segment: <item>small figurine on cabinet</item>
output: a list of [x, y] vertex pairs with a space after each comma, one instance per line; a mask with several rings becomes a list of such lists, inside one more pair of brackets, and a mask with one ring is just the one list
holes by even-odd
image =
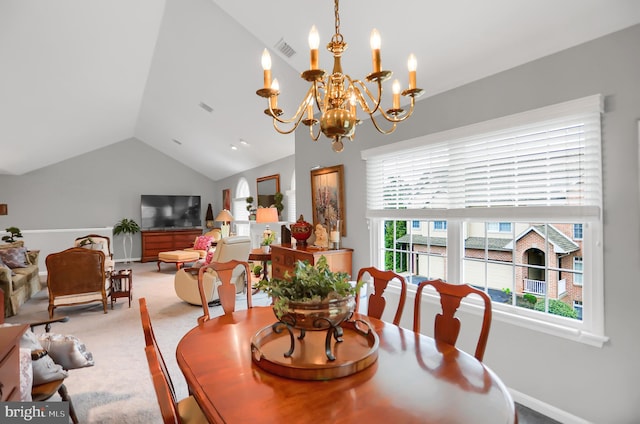
[[315, 240], [314, 244], [317, 248], [318, 247], [328, 248], [329, 244], [328, 243], [328, 236], [326, 228], [321, 224], [317, 224], [316, 226], [315, 235]]

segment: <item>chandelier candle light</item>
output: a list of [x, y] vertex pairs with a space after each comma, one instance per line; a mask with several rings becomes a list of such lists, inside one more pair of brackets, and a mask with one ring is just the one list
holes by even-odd
[[[295, 114], [289, 119], [280, 118], [284, 111], [278, 108], [277, 99], [280, 92], [277, 79], [271, 80], [271, 58], [266, 48], [262, 56], [262, 65], [264, 72], [264, 87], [257, 91], [258, 95], [268, 99], [268, 108], [263, 112], [272, 117], [275, 130], [282, 134], [290, 134], [302, 123], [309, 127], [309, 133], [312, 140], [317, 141], [321, 133], [332, 140], [332, 149], [336, 152], [341, 152], [344, 148], [342, 138], [346, 137], [353, 141], [355, 133], [355, 126], [361, 122], [357, 117], [357, 106], [370, 117], [375, 128], [382, 134], [389, 134], [395, 131], [397, 124], [408, 118], [413, 112], [416, 98], [423, 94], [423, 90], [416, 87], [416, 74], [417, 62], [415, 56], [411, 54], [408, 61], [409, 75], [409, 87], [403, 92], [397, 79], [393, 82], [392, 108], [385, 111], [381, 108], [382, 83], [391, 77], [392, 71], [381, 70], [380, 36], [376, 28], [372, 31], [370, 40], [372, 52], [373, 72], [366, 76], [366, 82], [377, 85], [377, 95], [374, 95], [362, 81], [353, 79], [342, 71], [341, 57], [347, 46], [340, 31], [339, 0], [334, 0], [335, 24], [335, 33], [326, 47], [334, 56], [334, 65], [332, 73], [328, 75], [326, 71], [318, 68], [318, 57], [319, 35], [315, 26], [312, 26], [309, 36], [310, 56], [310, 69], [303, 72], [300, 77], [312, 84]], [[388, 130], [381, 128], [373, 115], [379, 111], [379, 115], [392, 124]], [[410, 98], [410, 108], [408, 112], [400, 107], [400, 94]], [[314, 104], [320, 113], [320, 120], [314, 118]], [[283, 129], [277, 124], [284, 124], [291, 128]], [[318, 131], [314, 131], [314, 126], [319, 123], [320, 127]]]

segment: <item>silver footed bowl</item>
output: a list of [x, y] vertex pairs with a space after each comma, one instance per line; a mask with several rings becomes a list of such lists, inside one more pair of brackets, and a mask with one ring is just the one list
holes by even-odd
[[313, 331], [322, 330], [326, 330], [330, 328], [339, 326], [342, 322], [350, 318], [354, 311], [356, 304], [354, 294], [343, 298], [320, 302], [288, 302], [288, 311], [278, 318], [279, 321], [297, 329]]

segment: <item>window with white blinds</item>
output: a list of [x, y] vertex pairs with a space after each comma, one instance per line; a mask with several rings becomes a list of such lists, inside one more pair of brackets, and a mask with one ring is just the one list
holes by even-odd
[[[601, 130], [602, 96], [594, 95], [589, 97], [362, 151], [362, 157], [366, 162], [367, 216], [371, 234], [371, 259], [374, 266], [401, 272], [407, 279], [439, 276], [455, 283], [477, 284], [492, 296], [496, 319], [597, 346], [604, 342], [604, 284], [602, 235]], [[532, 228], [571, 228], [570, 224], [578, 224], [584, 230], [578, 244], [572, 243], [570, 249], [580, 249], [580, 269], [564, 269], [561, 245], [566, 237], [545, 234], [542, 242], [531, 248], [524, 239]], [[574, 298], [582, 302], [580, 319], [566, 320], [567, 315], [558, 317], [554, 309]], [[446, 222], [446, 234], [432, 234], [407, 229], [414, 220], [425, 222]], [[518, 299], [531, 292], [533, 282], [545, 287], [534, 296], [543, 308], [532, 311], [521, 305]], [[512, 294], [511, 303], [502, 301], [505, 287]], [[569, 278], [580, 285], [565, 283]], [[438, 263], [438, 255], [447, 259]], [[478, 228], [488, 229], [480, 234]]]
[[601, 96], [597, 95], [454, 130], [363, 151], [362, 156], [366, 161], [367, 195], [368, 217], [394, 216], [393, 210], [403, 211], [432, 209], [451, 210], [482, 208], [545, 207], [576, 207], [579, 215], [599, 215], [601, 203], [600, 117], [602, 106]]

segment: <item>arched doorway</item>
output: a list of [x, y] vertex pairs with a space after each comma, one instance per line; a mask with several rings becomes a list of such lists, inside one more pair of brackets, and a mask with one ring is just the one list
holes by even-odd
[[[545, 256], [544, 252], [539, 249], [533, 248], [526, 251], [526, 256], [527, 260], [526, 262], [530, 265], [534, 265], [544, 267], [545, 263]], [[531, 280], [546, 281], [545, 272], [544, 268], [539, 268], [527, 267], [527, 278]]]

